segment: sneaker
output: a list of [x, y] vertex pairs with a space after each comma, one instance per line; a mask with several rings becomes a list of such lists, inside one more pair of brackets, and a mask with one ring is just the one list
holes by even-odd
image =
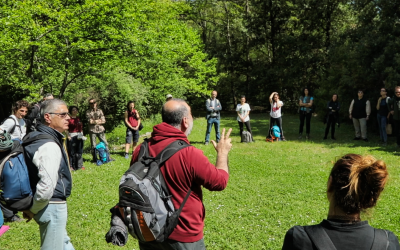
[[109, 161], [111, 162], [116, 160], [110, 157]]
[[368, 138], [364, 138], [366, 139], [363, 139], [363, 141], [368, 142]]
[[16, 215], [11, 216], [13, 217], [5, 218], [4, 221], [7, 222], [22, 222], [25, 220], [19, 217], [19, 216], [15, 214]]
[[286, 139], [285, 138], [281, 138], [281, 141], [286, 141]]
[[209, 143], [207, 140], [204, 144], [204, 145], [208, 145]]
[[384, 147], [388, 146], [387, 145], [387, 142], [385, 142], [381, 145]]
[[360, 137], [356, 137], [352, 140], [361, 140], [361, 138]]
[[125, 159], [129, 159], [129, 153], [125, 153]]
[[306, 139], [309, 139], [310, 138], [309, 134], [306, 134]]
[[336, 140], [336, 138], [335, 137], [331, 137], [332, 140]]
[[302, 134], [300, 132], [298, 139], [302, 139]]

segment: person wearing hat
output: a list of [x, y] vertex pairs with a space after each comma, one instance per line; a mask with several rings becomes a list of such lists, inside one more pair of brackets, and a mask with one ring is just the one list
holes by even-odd
[[166, 97], [166, 101], [168, 101], [172, 99], [174, 97], [170, 94], [167, 94]]

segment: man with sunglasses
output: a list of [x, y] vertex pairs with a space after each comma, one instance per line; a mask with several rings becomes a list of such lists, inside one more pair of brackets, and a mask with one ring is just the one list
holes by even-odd
[[105, 129], [103, 125], [106, 122], [105, 117], [102, 110], [97, 108], [97, 104], [96, 100], [93, 98], [89, 100], [89, 103], [90, 107], [86, 112], [86, 116], [89, 123], [89, 132], [91, 145], [91, 149], [93, 160], [93, 162], [95, 162], [96, 156], [95, 157], [96, 137], [98, 137], [108, 148], [108, 144], [105, 135]]
[[400, 86], [396, 86], [395, 89], [395, 96], [389, 100], [389, 104], [390, 112], [393, 116], [394, 126], [394, 131], [396, 135], [396, 141], [397, 147], [400, 147]]
[[74, 248], [70, 241], [66, 230], [67, 218], [67, 198], [70, 196], [72, 188], [72, 178], [64, 142], [65, 138], [62, 133], [68, 129], [68, 120], [70, 119], [67, 106], [64, 101], [57, 99], [53, 99], [42, 102], [40, 113], [41, 122], [37, 125], [36, 130], [28, 134], [26, 139], [39, 136], [43, 137], [24, 147], [25, 155], [25, 159], [28, 169], [30, 183], [33, 195], [33, 203], [29, 210], [22, 211], [28, 223], [32, 218], [39, 224], [41, 244], [40, 250], [52, 250], [56, 249], [73, 250]]
[[364, 97], [364, 91], [359, 89], [358, 94], [358, 98], [352, 100], [352, 101], [349, 108], [349, 118], [353, 120], [353, 124], [355, 129], [355, 136], [354, 140], [359, 140], [361, 139], [368, 143], [367, 132], [367, 122], [369, 118], [371, 112], [371, 108], [370, 103], [368, 99]]

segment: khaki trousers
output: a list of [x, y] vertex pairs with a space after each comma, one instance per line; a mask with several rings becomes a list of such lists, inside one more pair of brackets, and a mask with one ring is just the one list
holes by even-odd
[[359, 119], [353, 118], [353, 123], [355, 130], [355, 136], [358, 138], [366, 139], [367, 137], [367, 123], [366, 118], [361, 118]]

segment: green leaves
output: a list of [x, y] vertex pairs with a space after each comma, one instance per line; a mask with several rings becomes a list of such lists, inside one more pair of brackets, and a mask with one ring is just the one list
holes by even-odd
[[[23, 89], [26, 95], [36, 98], [43, 92], [51, 92], [64, 99], [73, 100], [77, 92], [88, 93], [92, 90], [101, 91], [103, 86], [110, 86], [104, 79], [109, 79], [111, 74], [119, 72], [132, 78], [130, 83], [118, 81], [116, 89], [122, 86], [139, 86], [147, 91], [145, 98], [149, 112], [158, 111], [167, 92], [179, 97], [206, 92], [208, 84], [213, 84], [217, 79], [215, 69], [216, 60], [208, 60], [207, 55], [202, 52], [202, 45], [197, 32], [178, 19], [179, 15], [190, 8], [185, 2], [174, 2], [163, 0], [140, 0], [135, 2], [124, 0], [91, 0], [74, 2], [42, 0], [38, 1], [28, 0], [0, 3], [0, 85], [11, 85], [18, 89]], [[124, 102], [133, 97], [127, 95], [123, 95]], [[102, 93], [104, 100], [112, 99]]]

